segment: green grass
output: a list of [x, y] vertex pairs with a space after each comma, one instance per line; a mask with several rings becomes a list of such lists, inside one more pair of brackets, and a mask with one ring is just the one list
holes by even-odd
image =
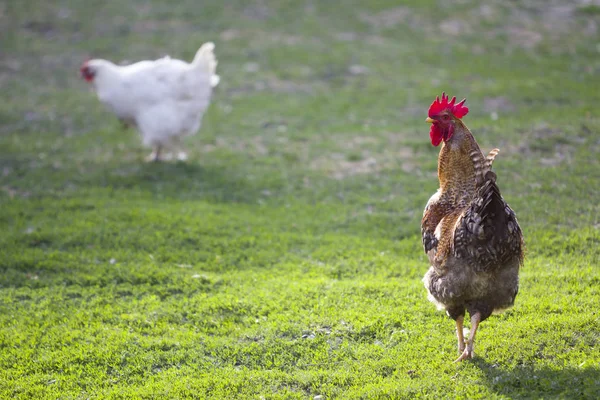
[[[0, 397], [7, 398], [335, 398], [600, 398], [600, 201], [600, 56], [599, 14], [586, 2], [504, 1], [485, 2], [397, 1], [181, 1], [172, 6], [160, 1], [98, 2], [23, 0], [0, 4], [0, 234]], [[453, 322], [428, 302], [421, 279], [428, 266], [420, 244], [419, 224], [423, 206], [436, 188], [436, 149], [430, 145], [425, 117], [428, 105], [442, 91], [467, 99], [471, 112], [465, 119], [484, 150], [501, 147], [495, 167], [503, 194], [517, 213], [525, 235], [528, 251], [515, 308], [482, 324], [476, 344], [476, 359], [457, 365]], [[147, 164], [136, 132], [124, 131], [77, 76], [79, 62], [91, 55], [119, 61], [155, 58], [167, 54], [188, 60], [207, 39], [215, 42], [222, 79], [199, 134], [187, 140], [192, 158], [186, 163]]]

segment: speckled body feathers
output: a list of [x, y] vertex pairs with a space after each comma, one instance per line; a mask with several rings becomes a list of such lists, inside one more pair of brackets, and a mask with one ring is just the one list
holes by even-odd
[[422, 241], [431, 266], [423, 279], [431, 300], [455, 319], [464, 315], [466, 310], [471, 314], [479, 311], [482, 320], [512, 305], [518, 291], [518, 272], [523, 259], [523, 237], [514, 213], [502, 197], [496, 182], [496, 176], [490, 167], [499, 150], [493, 149], [486, 158], [467, 127], [458, 120], [454, 135], [443, 144], [438, 161], [438, 173], [440, 188], [430, 199], [425, 209], [422, 221]]

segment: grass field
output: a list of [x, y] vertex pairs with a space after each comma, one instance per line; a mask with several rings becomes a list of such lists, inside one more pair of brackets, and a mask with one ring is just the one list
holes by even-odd
[[[0, 376], [0, 398], [437, 398], [600, 398], [600, 3], [587, 1], [410, 1], [181, 1], [174, 3], [141, 1], [11, 0], [0, 4]], [[502, 150], [494, 165], [502, 192], [518, 215], [529, 248], [514, 309], [481, 324], [473, 360], [456, 365], [455, 323], [429, 303], [421, 279], [428, 267], [420, 242], [420, 220], [426, 200], [437, 188], [437, 149], [431, 146], [425, 119], [428, 106], [443, 90], [466, 100], [471, 111], [464, 119], [485, 151], [497, 146]], [[222, 79], [199, 134], [186, 140], [191, 156], [187, 163], [144, 163], [146, 153], [135, 131], [125, 131], [77, 75], [80, 62], [90, 55], [122, 62], [171, 56], [190, 60], [202, 41], [214, 40]]]

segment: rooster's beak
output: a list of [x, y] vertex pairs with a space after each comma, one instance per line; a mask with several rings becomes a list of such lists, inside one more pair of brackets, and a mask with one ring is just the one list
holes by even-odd
[[428, 117], [427, 117], [425, 121], [425, 122], [429, 123], [433, 123], [434, 121], [432, 118]]

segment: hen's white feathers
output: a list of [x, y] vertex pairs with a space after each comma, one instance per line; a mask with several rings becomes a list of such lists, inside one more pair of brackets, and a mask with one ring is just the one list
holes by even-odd
[[202, 45], [191, 63], [167, 57], [153, 61], [143, 61], [125, 66], [118, 66], [109, 61], [97, 59], [86, 63], [93, 73], [93, 81], [99, 100], [121, 119], [137, 127], [141, 134], [144, 144], [150, 146], [168, 146], [180, 137], [193, 134], [199, 129], [202, 116], [209, 106], [213, 88], [218, 84], [220, 77], [215, 74], [217, 61], [213, 52], [214, 44], [209, 42]]
[[197, 52], [192, 63], [192, 64], [203, 70], [211, 76], [210, 80], [212, 87], [217, 86], [220, 80], [220, 76], [215, 74], [217, 65], [218, 63], [214, 54], [214, 45], [212, 42], [208, 42], [203, 44]]

